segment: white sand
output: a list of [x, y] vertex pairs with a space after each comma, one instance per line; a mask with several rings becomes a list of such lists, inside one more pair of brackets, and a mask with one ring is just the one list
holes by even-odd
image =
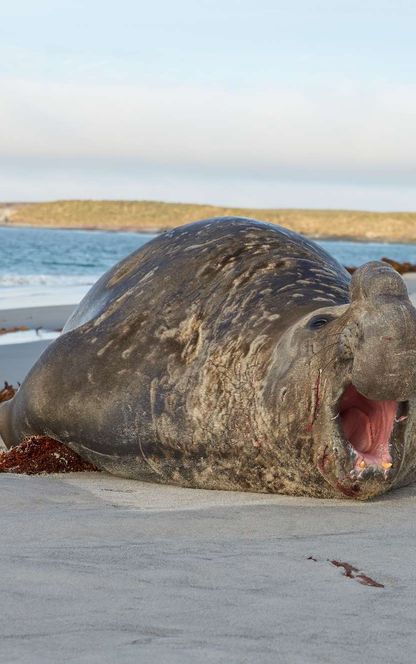
[[31, 288], [27, 287], [7, 288], [0, 289], [0, 328], [9, 328], [25, 326], [30, 330], [0, 335], [0, 386], [5, 381], [14, 384], [22, 381], [29, 370], [51, 341], [57, 337], [65, 322], [89, 288], [80, 286], [68, 288], [63, 287], [47, 288], [37, 287]]
[[0, 335], [0, 386], [5, 381], [14, 384], [22, 381], [29, 370], [44, 350], [59, 334], [69, 316], [88, 290], [90, 286], [54, 287], [45, 287], [36, 285], [32, 287], [25, 286], [0, 288], [0, 328], [11, 328], [25, 326], [30, 330]]
[[9, 346], [11, 342], [10, 337], [12, 338], [12, 343], [15, 344], [30, 343], [45, 340], [51, 341], [58, 337], [60, 333], [59, 331], [47, 330], [41, 328], [37, 329], [20, 330], [9, 334], [0, 334], [0, 346], [5, 345]]
[[[196, 490], [129, 482], [103, 476], [90, 485], [91, 476], [82, 478], [3, 475], [0, 481], [0, 556], [4, 566], [0, 581], [0, 613], [1, 663], [52, 664], [59, 660], [71, 664], [253, 664], [350, 664], [354, 662], [369, 664], [414, 664], [416, 648], [415, 487], [399, 490], [371, 502], [331, 501]], [[344, 570], [330, 563], [334, 560], [351, 564], [385, 587], [371, 587], [343, 574]]]
[[36, 286], [32, 287], [24, 286], [19, 287], [14, 287], [0, 288], [0, 310], [25, 309], [25, 308], [48, 307], [62, 305], [74, 306], [79, 303], [91, 286], [50, 287]]

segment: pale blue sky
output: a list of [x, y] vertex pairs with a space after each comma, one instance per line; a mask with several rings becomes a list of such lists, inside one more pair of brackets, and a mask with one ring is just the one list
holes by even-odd
[[35, 200], [82, 197], [107, 198], [139, 198], [276, 207], [337, 207], [379, 209], [416, 209], [416, 3], [408, 2], [371, 1], [293, 2], [233, 0], [176, 0], [99, 2], [95, 0], [0, 0], [0, 200]]

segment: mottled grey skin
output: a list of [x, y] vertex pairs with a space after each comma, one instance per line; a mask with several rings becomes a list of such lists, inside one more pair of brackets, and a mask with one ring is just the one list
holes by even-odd
[[[416, 478], [416, 313], [409, 300], [402, 278], [384, 263], [370, 263], [357, 270], [352, 279], [338, 263], [314, 243], [280, 227], [243, 218], [227, 218], [200, 222], [164, 233], [116, 265], [88, 293], [64, 328], [64, 334], [49, 346], [29, 374], [14, 399], [0, 408], [0, 433], [8, 447], [18, 444], [25, 435], [42, 434], [55, 438], [107, 471], [127, 477], [205, 488], [232, 489], [329, 497], [345, 494], [364, 499], [409, 482]], [[352, 383], [369, 398], [406, 401], [407, 420], [396, 423], [391, 444], [393, 467], [384, 473], [372, 469], [351, 478], [351, 456], [336, 421], [337, 403], [347, 384]], [[332, 319], [321, 329], [310, 328], [317, 316]]]

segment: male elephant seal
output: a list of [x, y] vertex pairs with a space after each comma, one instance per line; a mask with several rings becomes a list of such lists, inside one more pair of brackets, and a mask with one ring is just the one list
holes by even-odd
[[96, 283], [70, 318], [60, 338], [50, 345], [35, 365], [14, 398], [0, 409], [0, 433], [8, 447], [18, 444], [27, 435], [47, 435], [65, 444], [95, 465], [121, 476], [204, 488], [229, 489], [333, 497], [341, 494], [364, 499], [412, 481], [416, 476], [416, 316], [401, 276], [383, 262], [367, 263], [350, 276], [334, 259], [312, 242], [279, 226], [235, 217], [204, 221], [166, 232], [120, 262]]

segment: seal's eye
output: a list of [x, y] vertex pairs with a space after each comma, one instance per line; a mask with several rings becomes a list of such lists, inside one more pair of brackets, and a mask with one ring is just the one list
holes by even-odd
[[316, 330], [324, 326], [332, 320], [332, 317], [321, 315], [320, 315], [313, 317], [308, 323], [308, 328], [312, 330]]

